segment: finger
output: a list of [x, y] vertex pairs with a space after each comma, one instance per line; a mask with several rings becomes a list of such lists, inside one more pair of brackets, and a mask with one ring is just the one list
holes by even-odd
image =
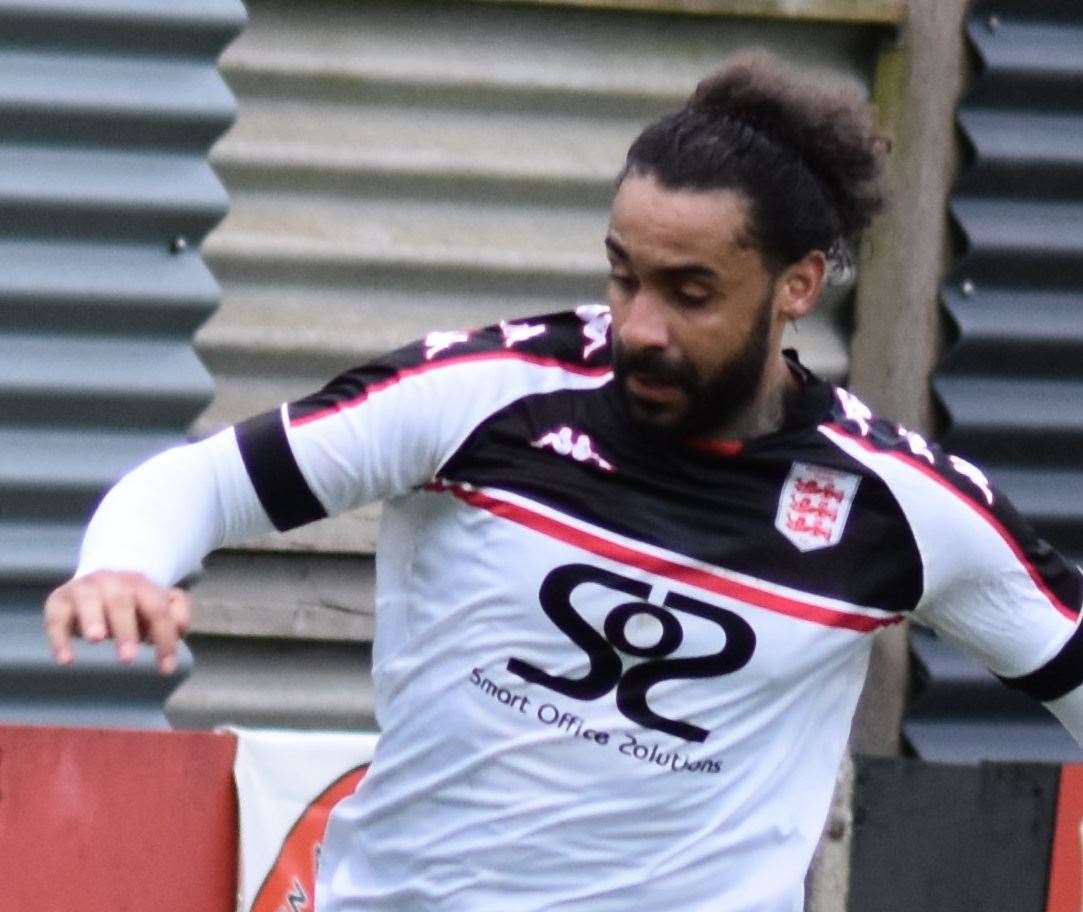
[[124, 580], [106, 586], [103, 595], [105, 620], [109, 631], [115, 642], [118, 659], [125, 664], [131, 663], [137, 655], [139, 635], [134, 593], [130, 583]]
[[164, 674], [171, 674], [177, 668], [176, 653], [178, 638], [177, 628], [168, 605], [167, 592], [149, 583], [140, 587], [137, 594], [139, 612], [146, 626], [147, 638], [155, 647], [158, 668]]
[[104, 616], [102, 596], [97, 584], [88, 582], [81, 585], [77, 584], [73, 587], [73, 596], [75, 604], [76, 620], [76, 629], [83, 638], [90, 642], [99, 642], [105, 638], [107, 632]]
[[187, 633], [191, 625], [192, 613], [192, 602], [188, 592], [174, 587], [167, 595], [167, 601], [178, 635], [183, 636]]
[[56, 662], [63, 665], [71, 664], [74, 659], [71, 643], [72, 634], [74, 630], [75, 608], [69, 588], [65, 585], [53, 591], [46, 600], [44, 608], [44, 626], [47, 639]]

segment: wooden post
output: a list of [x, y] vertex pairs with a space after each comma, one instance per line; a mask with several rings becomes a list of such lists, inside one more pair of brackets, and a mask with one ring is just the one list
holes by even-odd
[[[862, 251], [854, 337], [851, 349], [850, 387], [878, 413], [928, 434], [935, 430], [929, 379], [939, 354], [941, 326], [938, 290], [950, 255], [948, 203], [955, 177], [958, 149], [954, 117], [964, 81], [965, 61], [964, 21], [968, 0], [912, 0], [899, 44], [883, 53], [877, 75], [876, 102], [893, 145], [887, 176], [891, 195], [889, 208], [872, 229]], [[908, 666], [906, 629], [902, 624], [879, 636], [874, 648], [872, 667], [854, 727], [853, 746], [859, 753], [897, 754]]]

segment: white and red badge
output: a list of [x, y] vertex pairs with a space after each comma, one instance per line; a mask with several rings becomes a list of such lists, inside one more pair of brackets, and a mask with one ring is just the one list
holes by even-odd
[[781, 492], [775, 523], [775, 527], [802, 552], [835, 546], [841, 539], [860, 481], [857, 475], [802, 462], [794, 462]]

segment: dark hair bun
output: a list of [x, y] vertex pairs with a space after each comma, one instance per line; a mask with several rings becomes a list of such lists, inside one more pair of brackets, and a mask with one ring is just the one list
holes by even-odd
[[759, 50], [736, 54], [727, 66], [700, 82], [686, 107], [709, 115], [741, 122], [794, 151], [819, 181], [834, 208], [841, 237], [847, 240], [861, 234], [884, 204], [880, 175], [888, 144], [874, 132], [872, 109], [858, 83], [820, 71], [796, 71], [765, 51]]

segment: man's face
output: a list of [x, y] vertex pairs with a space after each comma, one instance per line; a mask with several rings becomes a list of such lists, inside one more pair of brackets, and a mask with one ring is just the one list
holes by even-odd
[[650, 429], [683, 435], [721, 433], [752, 404], [761, 385], [768, 360], [778, 349], [784, 322], [775, 311], [774, 282], [757, 250], [746, 242], [748, 207], [742, 195], [732, 190], [669, 190], [650, 177], [629, 175], [620, 186], [613, 205], [606, 245], [611, 267], [608, 288], [613, 324], [614, 368], [619, 389], [633, 419]]

